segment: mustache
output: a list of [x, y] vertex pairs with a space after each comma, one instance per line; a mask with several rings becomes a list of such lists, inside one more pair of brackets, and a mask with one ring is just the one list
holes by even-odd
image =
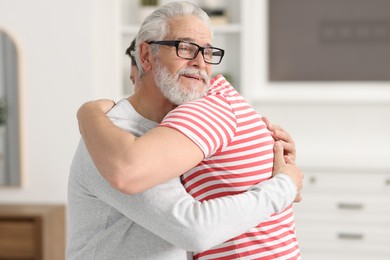
[[182, 68], [184, 69], [180, 69], [177, 73], [177, 77], [182, 76], [180, 75], [185, 75], [190, 74], [199, 75], [203, 80], [205, 82], [208, 84], [210, 80], [210, 78], [207, 74], [205, 70], [201, 70], [193, 68]]

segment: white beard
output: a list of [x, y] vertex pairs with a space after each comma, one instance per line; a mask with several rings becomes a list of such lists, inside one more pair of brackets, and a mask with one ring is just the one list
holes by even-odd
[[[171, 74], [165, 66], [164, 68], [156, 58], [156, 68], [155, 81], [160, 90], [167, 99], [171, 102], [176, 105], [180, 105], [187, 102], [192, 101], [201, 97], [205, 95], [209, 89], [209, 84], [210, 80], [207, 74], [204, 70], [200, 70], [193, 68], [185, 68], [180, 70], [175, 74]], [[188, 86], [182, 87], [179, 82], [179, 77], [186, 74], [195, 74], [200, 75], [205, 83], [195, 84], [197, 83], [191, 84]], [[202, 87], [199, 85], [202, 84]]]

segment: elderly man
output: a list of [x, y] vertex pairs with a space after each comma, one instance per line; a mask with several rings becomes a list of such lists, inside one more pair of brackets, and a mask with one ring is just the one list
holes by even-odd
[[[296, 166], [284, 163], [282, 147], [277, 147], [275, 155], [275, 177], [255, 185], [243, 193], [199, 202], [192, 198], [186, 191], [177, 177], [170, 180], [166, 176], [156, 180], [151, 186], [158, 185], [139, 194], [127, 195], [115, 190], [99, 175], [97, 168], [103, 173], [115, 172], [122, 165], [117, 165], [110, 171], [102, 160], [113, 161], [98, 147], [100, 142], [112, 141], [105, 138], [97, 140], [95, 135], [88, 133], [88, 125], [79, 127], [97, 167], [96, 169], [82, 140], [76, 153], [72, 166], [69, 184], [69, 230], [68, 259], [89, 259], [94, 257], [100, 259], [187, 259], [186, 251], [203, 251], [245, 232], [259, 223], [268, 219], [272, 214], [281, 212], [288, 208], [299, 192], [302, 174]], [[209, 51], [219, 50], [211, 46], [210, 29], [204, 25], [208, 23], [208, 18], [201, 9], [189, 3], [177, 2], [162, 7], [146, 19], [137, 38], [136, 56], [140, 74], [138, 91], [133, 96], [119, 102], [109, 113], [111, 120], [118, 126], [138, 136], [153, 128], [179, 103], [193, 100], [204, 95], [211, 70], [210, 65], [198, 65], [199, 60], [210, 54]], [[167, 47], [167, 54], [174, 54], [176, 58], [171, 61], [169, 73], [175, 73], [184, 57], [197, 71], [202, 66], [204, 71], [202, 78], [190, 68], [183, 75], [183, 82], [175, 89], [157, 87], [155, 76], [160, 72], [156, 67], [159, 59], [151, 52], [151, 45]], [[182, 56], [187, 47], [179, 43], [196, 39], [189, 46], [198, 48], [197, 57]], [[172, 37], [172, 41], [145, 42], [142, 38], [155, 38], [155, 35]], [[102, 126], [94, 129], [105, 136], [104, 131], [117, 130], [114, 126], [104, 121]], [[86, 106], [87, 112], [79, 114], [80, 120], [92, 111], [101, 112], [91, 103]], [[102, 117], [91, 117], [88, 122], [94, 121], [100, 125]], [[167, 18], [163, 24], [156, 17], [162, 14]], [[171, 28], [173, 22], [178, 22], [179, 28]], [[141, 189], [150, 187], [149, 183]], [[121, 143], [115, 145], [120, 149]], [[99, 144], [95, 150], [94, 144]], [[148, 166], [154, 163], [150, 160]], [[214, 62], [211, 58], [208, 62]]]

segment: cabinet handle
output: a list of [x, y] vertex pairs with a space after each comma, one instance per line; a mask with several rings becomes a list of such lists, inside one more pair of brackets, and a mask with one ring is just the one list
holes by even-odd
[[349, 233], [338, 233], [338, 237], [339, 239], [348, 240], [362, 240], [364, 239], [364, 235], [363, 234]]
[[385, 184], [389, 186], [390, 186], [390, 179], [386, 179]]
[[339, 209], [357, 210], [362, 210], [364, 208], [363, 204], [353, 203], [339, 203], [338, 206]]

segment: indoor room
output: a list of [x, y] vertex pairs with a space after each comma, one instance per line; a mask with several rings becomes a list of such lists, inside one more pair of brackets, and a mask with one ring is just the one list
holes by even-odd
[[[301, 202], [293, 203], [296, 234], [302, 259], [315, 260], [335, 259], [340, 260], [390, 259], [390, 0], [348, 0], [340, 1], [316, 0], [188, 0], [206, 11], [211, 20], [213, 33], [213, 46], [224, 50], [223, 60], [212, 68], [212, 77], [221, 73], [261, 116], [266, 116], [272, 124], [279, 125], [291, 135], [296, 145], [296, 164], [304, 174]], [[143, 20], [156, 9], [172, 0], [143, 1], [139, 0], [0, 0], [0, 259], [64, 260], [68, 237], [68, 186], [70, 170], [81, 136], [76, 114], [81, 105], [89, 100], [108, 99], [118, 102], [134, 93], [134, 85], [130, 79], [131, 63], [125, 52], [138, 32]], [[203, 55], [208, 48], [198, 47]]]

